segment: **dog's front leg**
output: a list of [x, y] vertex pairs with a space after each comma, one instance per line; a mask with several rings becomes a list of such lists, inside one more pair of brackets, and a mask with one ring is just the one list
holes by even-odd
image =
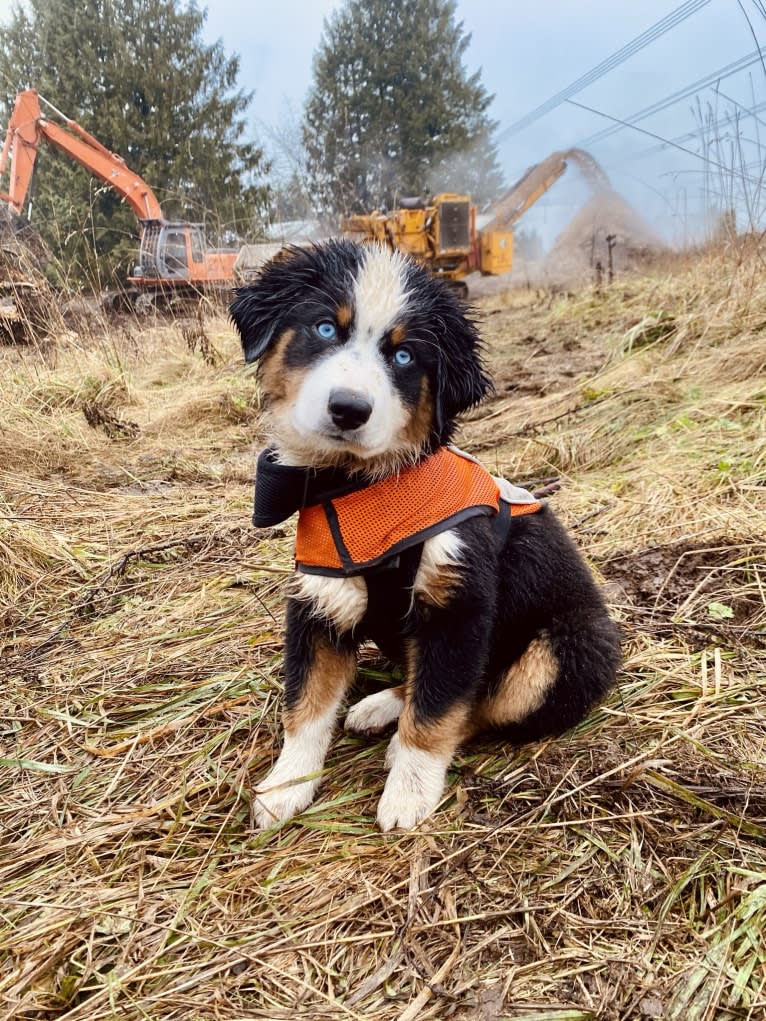
[[326, 617], [317, 614], [316, 607], [303, 600], [293, 598], [288, 601], [287, 617], [285, 680], [284, 742], [280, 755], [271, 771], [256, 788], [254, 803], [255, 818], [260, 829], [290, 818], [304, 809], [311, 803], [317, 790], [340, 704], [355, 675], [355, 646], [349, 632], [340, 633]]
[[447, 769], [460, 742], [470, 731], [470, 716], [486, 666], [492, 615], [492, 592], [480, 589], [482, 600], [473, 596], [469, 587], [455, 594], [448, 606], [429, 609], [424, 625], [409, 642], [404, 705], [397, 730], [388, 747], [386, 764], [390, 771], [378, 808], [377, 819], [381, 829], [410, 828], [432, 813], [443, 793]]

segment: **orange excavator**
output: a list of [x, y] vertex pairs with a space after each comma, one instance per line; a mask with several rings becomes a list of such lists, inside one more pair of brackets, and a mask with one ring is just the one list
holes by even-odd
[[[214, 249], [207, 244], [202, 224], [166, 220], [153, 189], [138, 175], [129, 169], [122, 158], [109, 150], [76, 122], [68, 118], [31, 88], [17, 95], [0, 157], [0, 183], [10, 160], [10, 180], [8, 193], [0, 192], [0, 201], [7, 201], [10, 213], [20, 215], [26, 200], [41, 140], [63, 151], [93, 175], [106, 183], [121, 195], [134, 211], [141, 226], [139, 260], [129, 281], [140, 292], [150, 295], [165, 292], [200, 291], [212, 286], [232, 285], [233, 266], [239, 249]], [[41, 101], [64, 121], [64, 126], [50, 119], [41, 111]]]

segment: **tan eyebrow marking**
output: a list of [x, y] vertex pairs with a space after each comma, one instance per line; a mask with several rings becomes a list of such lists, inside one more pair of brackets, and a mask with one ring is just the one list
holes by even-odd
[[345, 328], [349, 325], [353, 317], [352, 309], [348, 305], [344, 304], [338, 307], [336, 314], [336, 321], [340, 327]]

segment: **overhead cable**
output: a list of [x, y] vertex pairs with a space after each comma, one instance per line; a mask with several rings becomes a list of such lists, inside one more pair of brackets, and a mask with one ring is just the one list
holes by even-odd
[[615, 123], [611, 126], [600, 131], [577, 143], [578, 147], [589, 148], [616, 133], [626, 126], [631, 126], [677, 103], [694, 95], [698, 92], [751, 66], [761, 60], [760, 50], [756, 50], [740, 59], [714, 71], [706, 76], [623, 119], [611, 118]]
[[636, 125], [620, 119], [589, 106], [571, 99], [566, 101], [571, 105], [607, 119], [622, 127], [627, 127], [685, 153], [732, 176], [737, 177], [752, 184], [759, 184], [755, 180], [728, 167], [704, 155], [674, 142], [658, 134], [636, 126]]
[[556, 107], [606, 74], [708, 4], [711, 0], [687, 0], [648, 29], [572, 83], [502, 131], [495, 140], [499, 142], [517, 133], [548, 113]]

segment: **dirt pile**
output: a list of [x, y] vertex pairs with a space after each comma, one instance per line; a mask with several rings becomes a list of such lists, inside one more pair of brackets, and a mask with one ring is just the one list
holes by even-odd
[[555, 281], [565, 283], [580, 282], [598, 276], [597, 263], [601, 265], [604, 282], [607, 278], [609, 263], [609, 237], [613, 238], [612, 257], [614, 274], [640, 268], [664, 249], [664, 245], [636, 211], [616, 192], [604, 192], [593, 197], [579, 212], [559, 237], [544, 263], [545, 273]]
[[33, 274], [41, 275], [50, 259], [50, 251], [40, 235], [27, 220], [9, 212], [7, 208], [0, 208], [0, 264], [4, 273], [15, 277]]
[[24, 219], [3, 208], [0, 212], [0, 343], [27, 343], [45, 338], [62, 324], [43, 271], [50, 258], [49, 250], [35, 229]]

